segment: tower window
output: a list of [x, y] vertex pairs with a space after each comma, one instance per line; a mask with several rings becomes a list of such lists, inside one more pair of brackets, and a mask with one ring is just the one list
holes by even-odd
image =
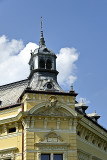
[[2, 102], [0, 99], [0, 104], [1, 106]]
[[45, 68], [45, 63], [44, 59], [40, 59], [40, 68]]
[[49, 81], [49, 83], [47, 83], [47, 87], [48, 89], [52, 89], [52, 85]]
[[46, 65], [46, 69], [51, 69], [52, 67], [52, 63], [50, 59], [47, 59]]

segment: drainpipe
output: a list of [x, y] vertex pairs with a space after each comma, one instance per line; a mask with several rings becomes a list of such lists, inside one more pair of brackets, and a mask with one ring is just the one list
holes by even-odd
[[22, 124], [22, 160], [24, 160], [24, 154], [23, 156], [24, 152], [24, 128]]
[[[22, 123], [22, 160], [24, 160], [24, 154], [23, 156], [24, 152], [24, 128]], [[24, 110], [24, 104], [22, 102], [22, 113]]]

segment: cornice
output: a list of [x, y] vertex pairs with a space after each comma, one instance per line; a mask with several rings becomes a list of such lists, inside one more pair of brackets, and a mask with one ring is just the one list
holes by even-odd
[[[101, 152], [103, 152], [105, 154], [107, 153], [93, 144], [91, 143], [90, 143], [84, 139], [83, 139], [78, 136], [77, 135], [77, 140], [79, 140], [88, 145], [89, 145], [94, 148]], [[80, 150], [79, 148], [78, 150]]]
[[10, 151], [14, 151], [18, 148], [16, 147], [10, 147], [12, 148], [8, 148], [0, 149], [0, 153]]
[[107, 139], [107, 132], [102, 128], [101, 128], [94, 124], [90, 121], [84, 117], [80, 120], [82, 121], [79, 121], [79, 123], [89, 130], [93, 132], [102, 138], [102, 135], [104, 139], [106, 137]]

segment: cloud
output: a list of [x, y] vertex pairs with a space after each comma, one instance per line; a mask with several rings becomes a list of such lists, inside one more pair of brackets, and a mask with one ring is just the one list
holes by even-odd
[[8, 39], [6, 36], [2, 36], [1, 38], [0, 36], [0, 76], [0, 85], [1, 85], [13, 82], [20, 80], [25, 79], [29, 76], [29, 67], [28, 62], [30, 58], [30, 50], [33, 49], [33, 50], [39, 46], [34, 43], [30, 42], [24, 47], [23, 42], [22, 40], [14, 40], [14, 39], [10, 41]]
[[79, 97], [78, 96], [77, 101], [80, 103], [85, 102], [83, 103], [87, 105], [90, 104], [90, 101], [85, 98], [81, 97]]
[[5, 35], [4, 35], [0, 37], [0, 63], [1, 63], [9, 59], [10, 57], [15, 55], [24, 48], [23, 41], [22, 40], [18, 40], [12, 39], [10, 42]]
[[[38, 45], [34, 43], [30, 42], [24, 47], [23, 41], [22, 40], [18, 40], [12, 39], [11, 41], [4, 35], [0, 37], [0, 78], [0, 85], [1, 85], [13, 82], [20, 80], [26, 79], [29, 75], [29, 67], [28, 63], [30, 58], [30, 52], [31, 48], [33, 50], [39, 47], [38, 46]], [[58, 54], [57, 55], [57, 70], [59, 71], [58, 80], [59, 84], [66, 90], [70, 88], [70, 86], [77, 78], [76, 74], [75, 76], [76, 67], [75, 63], [78, 59], [79, 54], [77, 52], [75, 48], [62, 48]]]
[[58, 53], [57, 55], [57, 70], [59, 71], [58, 80], [59, 84], [65, 89], [70, 89], [70, 85], [75, 82], [75, 81], [77, 78], [77, 77], [75, 73], [77, 68], [75, 64], [76, 61], [78, 60], [79, 54], [75, 48], [64, 48], [60, 49], [59, 55]]

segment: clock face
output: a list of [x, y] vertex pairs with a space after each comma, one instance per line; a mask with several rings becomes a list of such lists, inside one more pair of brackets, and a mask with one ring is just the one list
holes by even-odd
[[48, 83], [47, 86], [48, 89], [52, 89], [52, 84], [50, 83]]

